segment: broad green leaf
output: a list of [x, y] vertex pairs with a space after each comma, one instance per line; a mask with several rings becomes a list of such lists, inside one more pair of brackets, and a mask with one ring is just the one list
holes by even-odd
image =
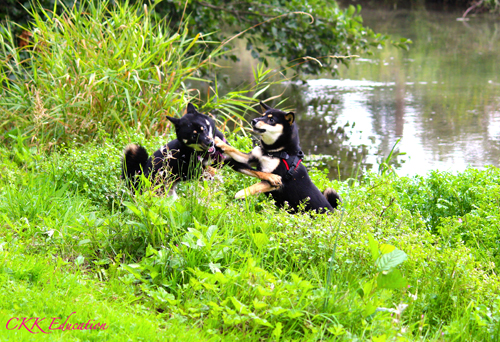
[[267, 303], [259, 301], [255, 298], [254, 297], [253, 304], [254, 308], [258, 310], [259, 309], [261, 309], [267, 307], [268, 305]]
[[138, 216], [142, 216], [142, 214], [140, 210], [132, 203], [128, 202], [123, 202], [123, 206], [124, 205], [135, 214]]
[[403, 277], [401, 273], [398, 269], [395, 269], [388, 273], [389, 274], [379, 273], [379, 274], [377, 278], [377, 283], [379, 288], [392, 289], [402, 289], [406, 287], [407, 287], [408, 283], [407, 282]]
[[269, 239], [266, 234], [262, 233], [253, 234], [253, 240], [257, 247], [260, 248], [264, 247], [269, 241]]
[[210, 262], [209, 265], [209, 267], [213, 274], [214, 273], [221, 273], [220, 267], [221, 267], [220, 263], [214, 263]]
[[280, 322], [276, 323], [276, 326], [272, 333], [273, 337], [278, 341], [280, 338], [282, 331], [282, 324], [283, 323]]
[[[236, 325], [240, 324], [244, 321], [242, 317], [238, 315], [230, 315], [224, 314], [223, 317], [224, 323], [228, 325]], [[247, 320], [247, 318], [244, 319]]]
[[148, 245], [146, 249], [146, 257], [148, 257], [154, 254], [154, 255], [158, 255], [158, 251], [150, 245]]
[[[197, 218], [193, 218], [194, 226], [195, 226], [195, 230], [200, 231], [202, 228], [200, 224], [196, 219]], [[192, 228], [188, 228], [189, 231]]]
[[259, 294], [259, 295], [264, 296], [272, 296], [273, 294], [273, 292], [268, 290], [260, 285], [257, 286], [257, 290]]
[[367, 282], [363, 285], [363, 290], [364, 296], [369, 296], [371, 294], [375, 287], [375, 283], [373, 278], [372, 280], [371, 280]]
[[328, 331], [335, 336], [339, 336], [345, 334], [345, 332], [346, 332], [344, 328], [340, 323], [339, 325], [335, 325], [327, 328]]
[[153, 280], [159, 275], [159, 273], [156, 269], [152, 269], [154, 270], [151, 270], [150, 275]]
[[281, 307], [274, 307], [270, 309], [269, 312], [270, 313], [275, 316], [277, 316], [287, 311], [288, 310]]
[[368, 238], [370, 251], [372, 256], [372, 261], [374, 261], [375, 262], [379, 256], [379, 253], [378, 244], [375, 240], [372, 234], [368, 234]]
[[208, 239], [209, 244], [212, 244], [214, 239], [215, 239], [217, 235], [218, 227], [214, 225], [213, 225], [209, 227], [206, 233], [207, 241]]
[[347, 15], [348, 17], [352, 17], [355, 12], [356, 12], [356, 8], [352, 5], [349, 5], [349, 7], [347, 11]]
[[198, 239], [202, 239], [203, 237], [203, 236], [202, 232], [197, 229], [193, 228], [188, 228], [189, 233], [190, 233]]
[[286, 315], [290, 318], [294, 319], [295, 318], [303, 316], [303, 313], [297, 310], [289, 310]]
[[230, 297], [231, 301], [235, 307], [236, 311], [243, 314], [247, 314], [250, 313], [250, 312], [246, 306], [246, 305], [237, 300], [235, 297]]
[[216, 272], [213, 277], [214, 277], [215, 280], [220, 283], [223, 284], [227, 283], [229, 280], [224, 274], [220, 272]]
[[79, 241], [78, 245], [80, 246], [86, 244], [90, 243], [92, 241], [89, 239], [86, 239]]
[[272, 324], [270, 323], [265, 319], [259, 317], [253, 313], [252, 312], [247, 315], [254, 320], [257, 324], [269, 327], [272, 327]]
[[377, 337], [378, 336], [372, 336], [372, 342], [384, 342], [388, 339], [387, 338], [386, 334], [384, 334]]
[[380, 252], [383, 254], [387, 254], [395, 250], [395, 246], [394, 246], [387, 244], [382, 244], [380, 247]]
[[380, 272], [386, 271], [388, 272], [403, 262], [407, 259], [407, 257], [406, 253], [398, 249], [396, 249], [390, 253], [384, 254], [379, 258], [377, 260], [375, 263], [378, 269], [377, 271]]
[[134, 276], [135, 278], [140, 280], [143, 281], [141, 274], [138, 270], [134, 269], [140, 267], [140, 265], [134, 264], [127, 265], [123, 264], [121, 264], [121, 267], [126, 270]]
[[205, 289], [213, 291], [217, 291], [218, 289], [216, 285], [208, 283], [203, 283], [201, 284]]
[[375, 313], [377, 306], [370, 302], [366, 304], [363, 314], [366, 317], [372, 315], [374, 313]]
[[83, 263], [85, 259], [86, 258], [81, 255], [79, 255], [75, 260], [76, 265], [79, 265], [83, 264]]

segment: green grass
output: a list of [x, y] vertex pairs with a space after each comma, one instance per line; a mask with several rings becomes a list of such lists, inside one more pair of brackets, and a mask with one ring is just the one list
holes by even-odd
[[[1, 341], [31, 341], [35, 340], [66, 341], [154, 341], [180, 339], [184, 341], [208, 340], [211, 336], [185, 324], [170, 324], [165, 320], [165, 316], [157, 313], [142, 305], [132, 286], [128, 286], [117, 280], [102, 282], [75, 266], [55, 256], [26, 254], [19, 249], [15, 252], [2, 250], [0, 273], [1, 280], [0, 311], [2, 318], [2, 331], [0, 335]], [[54, 329], [65, 322], [67, 316], [69, 324], [92, 323], [106, 323], [107, 330], [75, 330], [63, 331]], [[29, 328], [15, 329], [21, 321], [22, 316], [46, 318], [33, 328], [33, 320], [26, 324]], [[10, 318], [9, 328], [13, 330], [8, 331], [6, 325]], [[51, 328], [53, 318], [62, 318], [54, 322]]]
[[[66, 317], [74, 311], [74, 324], [92, 319], [109, 324], [109, 329], [101, 331], [54, 331], [51, 338], [63, 340], [123, 340], [196, 339], [258, 340], [392, 340], [396, 339], [440, 341], [495, 341], [499, 333], [500, 304], [497, 254], [494, 248], [500, 234], [494, 223], [498, 218], [498, 192], [478, 191], [497, 187], [500, 171], [494, 167], [481, 171], [471, 169], [462, 174], [432, 173], [426, 177], [400, 178], [393, 175], [367, 175], [362, 182], [354, 185], [328, 180], [323, 172], [312, 170], [313, 179], [319, 187], [334, 186], [343, 196], [343, 219], [340, 211], [332, 215], [291, 215], [278, 210], [262, 195], [244, 202], [232, 199], [237, 190], [251, 184], [253, 180], [225, 169], [221, 170], [214, 181], [186, 182], [180, 188], [181, 197], [176, 201], [148, 193], [131, 198], [119, 178], [119, 160], [123, 143], [131, 136], [138, 141], [145, 141], [141, 134], [129, 132], [102, 143], [74, 144], [52, 154], [35, 154], [25, 145], [17, 145], [17, 151], [2, 149], [1, 170], [0, 215], [3, 219], [0, 237], [2, 290], [0, 309], [5, 320], [14, 317]], [[30, 340], [42, 336], [23, 331], [0, 329], [2, 340]], [[240, 138], [236, 143], [239, 148], [248, 148], [250, 139]], [[445, 198], [450, 203], [446, 210], [435, 197]], [[160, 138], [148, 141], [152, 149], [162, 143]], [[458, 195], [456, 204], [447, 194], [455, 192], [471, 196]], [[337, 246], [332, 258], [336, 238]]]

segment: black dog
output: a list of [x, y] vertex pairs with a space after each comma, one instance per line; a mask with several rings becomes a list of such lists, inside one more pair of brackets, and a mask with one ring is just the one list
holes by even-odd
[[295, 116], [293, 112], [286, 113], [268, 106], [261, 102], [264, 112], [263, 116], [252, 120], [253, 131], [260, 135], [260, 145], [256, 147], [248, 154], [239, 151], [219, 139], [215, 138], [215, 144], [228, 156], [241, 165], [245, 165], [246, 170], [237, 170], [243, 173], [253, 175], [249, 170], [253, 165], [259, 171], [266, 173], [272, 173], [281, 177], [282, 185], [277, 186], [265, 181], [253, 185], [246, 189], [240, 191], [236, 194], [236, 198], [242, 198], [248, 195], [263, 192], [270, 194], [275, 201], [278, 207], [283, 207], [287, 202], [292, 212], [297, 212], [299, 207], [303, 203], [307, 211], [313, 210], [318, 212], [333, 211], [339, 204], [340, 198], [336, 191], [330, 188], [326, 189], [323, 194], [319, 190], [312, 182], [302, 161], [304, 155], [299, 145], [298, 129], [295, 120]]
[[[198, 112], [193, 105], [189, 102], [186, 114], [180, 118], [166, 117], [174, 124], [177, 138], [160, 148], [150, 158], [144, 147], [134, 144], [128, 145], [125, 150], [122, 165], [122, 178], [128, 182], [130, 187], [137, 189], [139, 180], [137, 176], [142, 173], [156, 184], [165, 184], [170, 187], [168, 195], [176, 196], [175, 189], [178, 182], [197, 179], [206, 171], [212, 177], [215, 173], [215, 169], [209, 165], [214, 162], [218, 167], [227, 164], [237, 170], [241, 167], [239, 163], [230, 159], [225, 161], [221, 151], [214, 146], [214, 136], [226, 142], [224, 135], [216, 128], [215, 121], [208, 116]], [[259, 173], [255, 176], [266, 180], [273, 184], [279, 184], [279, 179], [274, 175]]]
[[122, 165], [122, 178], [126, 179], [131, 187], [137, 188], [138, 180], [137, 176], [142, 173], [156, 184], [164, 183], [170, 186], [169, 195], [176, 196], [175, 189], [178, 182], [200, 178], [205, 171], [213, 176], [216, 170], [209, 166], [212, 162], [221, 163], [223, 158], [214, 145], [214, 137], [216, 136], [225, 141], [224, 135], [216, 127], [214, 120], [208, 116], [197, 112], [194, 106], [189, 102], [186, 114], [180, 118], [167, 117], [174, 125], [177, 137], [176, 139], [163, 146], [150, 157], [144, 147], [134, 144], [128, 145], [125, 150]]

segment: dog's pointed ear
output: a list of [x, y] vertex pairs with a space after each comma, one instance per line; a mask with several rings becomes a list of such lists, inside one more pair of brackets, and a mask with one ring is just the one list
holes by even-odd
[[285, 118], [288, 122], [290, 126], [294, 123], [295, 118], [295, 114], [292, 112], [288, 112], [290, 113], [285, 114]]
[[273, 109], [267, 105], [261, 101], [260, 100], [260, 104], [262, 108], [263, 112], [268, 111], [266, 110]]
[[190, 114], [194, 114], [198, 113], [196, 109], [192, 103], [188, 103], [187, 108], [187, 112], [185, 113]]
[[178, 126], [180, 122], [181, 119], [172, 117], [166, 116], [167, 119], [175, 125], [173, 126]]

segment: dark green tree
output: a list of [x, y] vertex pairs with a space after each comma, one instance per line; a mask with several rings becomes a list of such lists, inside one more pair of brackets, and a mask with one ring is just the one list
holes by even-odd
[[[362, 24], [361, 7], [350, 6], [346, 9], [342, 9], [332, 0], [263, 0], [259, 1], [247, 0], [234, 1], [230, 0], [208, 0], [204, 1], [182, 0], [164, 0], [148, 4], [148, 10], [153, 11], [158, 18], [167, 18], [171, 30], [178, 30], [181, 25], [187, 27], [193, 35], [200, 33], [207, 39], [229, 40], [237, 34], [246, 31], [239, 36], [247, 40], [247, 49], [251, 50], [252, 56], [267, 65], [269, 57], [275, 57], [285, 71], [288, 67], [299, 73], [316, 74], [326, 70], [332, 74], [336, 73], [335, 64], [340, 63], [348, 64], [352, 55], [370, 53], [370, 47], [383, 45], [389, 42], [405, 48], [409, 42], [405, 39], [396, 42], [390, 41], [388, 37], [374, 32]], [[41, 0], [44, 7], [53, 9], [55, 0]], [[65, 1], [61, 3], [70, 7], [74, 1]], [[213, 45], [207, 45], [206, 54], [210, 53]], [[18, 13], [17, 20], [27, 19]], [[231, 40], [224, 48], [231, 48]], [[28, 2], [27, 7], [31, 8]]]
[[291, 67], [295, 71], [306, 74], [317, 74], [326, 70], [332, 74], [336, 73], [335, 65], [340, 62], [348, 65], [351, 55], [370, 53], [370, 47], [383, 45], [388, 42], [406, 48], [409, 41], [405, 39], [395, 42], [384, 35], [376, 33], [362, 24], [361, 7], [350, 6], [343, 10], [332, 0], [264, 0], [260, 1], [246, 0], [239, 1], [223, 0], [192, 1], [176, 0], [165, 0], [155, 4], [154, 9], [159, 16], [168, 16], [171, 27], [175, 30], [182, 20], [193, 33], [213, 34], [217, 39], [224, 41], [243, 31], [248, 30], [240, 36], [247, 40], [247, 49], [251, 50], [252, 56], [267, 65], [267, 58], [273, 57], [280, 61], [282, 68]]

